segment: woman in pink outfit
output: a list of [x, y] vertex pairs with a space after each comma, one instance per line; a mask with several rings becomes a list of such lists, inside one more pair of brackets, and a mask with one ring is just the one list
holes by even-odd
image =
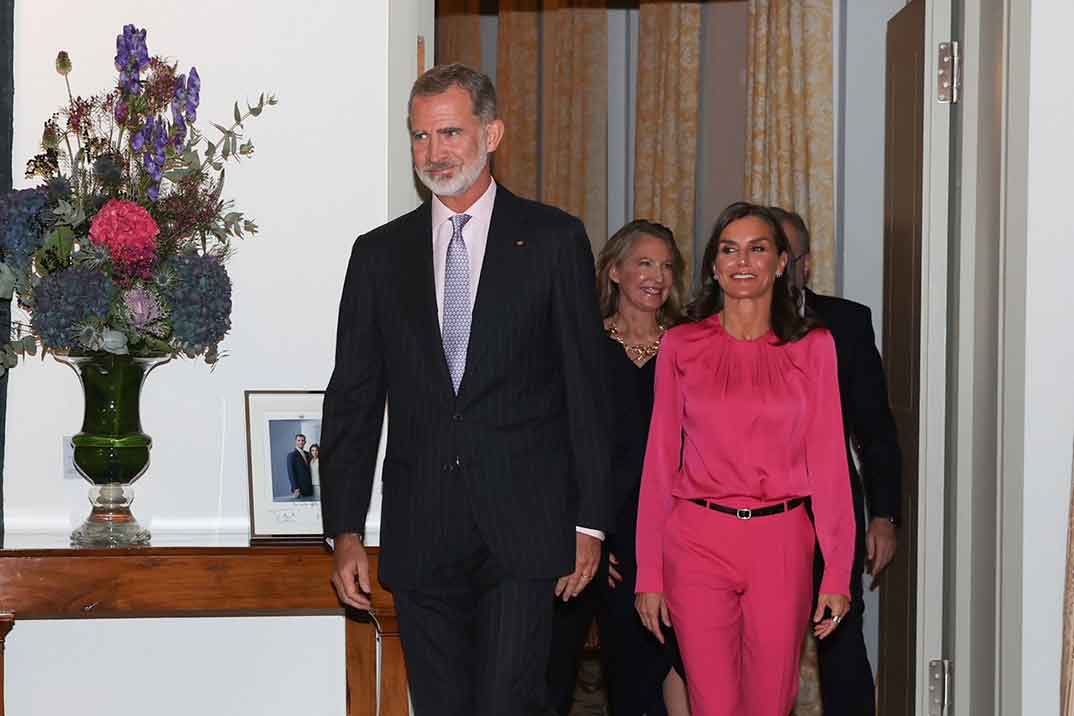
[[646, 627], [661, 639], [660, 621], [675, 625], [686, 670], [694, 716], [787, 716], [794, 709], [800, 653], [811, 610], [814, 540], [819, 541], [826, 567], [812, 624], [818, 639], [830, 635], [849, 608], [849, 584], [855, 535], [833, 339], [828, 331], [801, 314], [784, 273], [789, 257], [789, 244], [777, 220], [763, 207], [741, 202], [730, 206], [720, 215], [703, 257], [704, 276], [697, 296], [686, 312], [691, 321], [667, 331], [657, 358], [654, 405], [644, 465], [637, 531], [637, 609]]

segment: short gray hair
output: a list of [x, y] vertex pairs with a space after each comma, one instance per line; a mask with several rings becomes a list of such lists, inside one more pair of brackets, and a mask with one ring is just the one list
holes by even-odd
[[471, 98], [474, 113], [485, 126], [497, 118], [497, 101], [495, 88], [490, 78], [484, 74], [470, 67], [460, 63], [452, 63], [433, 67], [420, 76], [413, 84], [408, 103], [408, 124], [414, 98], [420, 96], [429, 96], [441, 94], [456, 86], [465, 90]]
[[782, 207], [770, 206], [770, 210], [781, 224], [784, 223], [790, 224], [796, 231], [800, 240], [800, 246], [802, 254], [810, 254], [811, 235], [803, 218], [799, 213], [781, 208]]

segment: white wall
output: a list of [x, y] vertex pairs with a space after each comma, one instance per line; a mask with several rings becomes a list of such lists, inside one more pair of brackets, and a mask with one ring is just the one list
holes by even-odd
[[838, 29], [843, 43], [841, 115], [843, 141], [839, 154], [842, 190], [840, 234], [842, 238], [842, 295], [871, 307], [879, 343], [883, 301], [883, 239], [885, 50], [886, 22], [906, 4], [905, 0], [840, 0], [843, 27]]
[[[250, 389], [323, 389], [332, 366], [338, 300], [352, 238], [416, 203], [406, 159], [400, 159], [400, 133], [405, 143], [405, 96], [416, 73], [415, 34], [424, 31], [431, 59], [433, 0], [325, 0], [297, 3], [108, 0], [95, 3], [36, 0], [16, 6], [14, 175], [21, 178], [25, 160], [35, 152], [43, 121], [65, 100], [64, 84], [52, 67], [57, 49], [69, 50], [74, 64], [71, 80], [75, 93], [93, 94], [113, 85], [115, 36], [128, 21], [148, 28], [149, 51], [180, 61], [180, 72], [196, 64], [203, 82], [199, 120], [229, 122], [232, 102], [275, 91], [281, 103], [247, 125], [258, 152], [253, 160], [229, 169], [226, 193], [261, 226], [261, 235], [241, 244], [229, 268], [234, 284], [233, 330], [221, 347], [229, 354], [212, 373], [202, 362], [178, 361], [160, 368], [148, 379], [143, 396], [143, 425], [154, 438], [153, 463], [137, 486], [136, 515], [156, 532], [178, 529], [247, 530], [248, 521], [243, 390]], [[130, 704], [110, 713], [189, 713], [199, 690], [209, 704], [216, 690], [239, 688], [244, 706], [229, 713], [287, 714], [344, 712], [342, 624], [338, 616], [305, 620], [139, 621], [124, 626], [141, 656], [118, 670], [102, 654], [120, 653], [107, 623], [20, 623], [9, 639], [7, 693], [12, 713], [93, 713], [94, 698], [116, 693], [108, 679], [120, 678], [120, 690], [135, 689]], [[62, 479], [61, 439], [81, 426], [81, 392], [71, 371], [49, 359], [27, 361], [11, 373], [8, 403], [5, 519], [9, 532], [37, 528], [68, 528], [87, 513], [86, 484]], [[301, 660], [302, 699], [287, 698], [276, 689], [290, 660]], [[86, 685], [57, 691], [55, 708], [29, 707], [43, 678], [51, 684]], [[20, 663], [33, 664], [37, 679], [16, 678]], [[189, 699], [162, 699], [179, 681]], [[224, 653], [231, 671], [219, 668]]]
[[1026, 304], [1024, 476], [1022, 634], [1022, 714], [1053, 714], [1059, 712], [1059, 658], [1062, 639], [1062, 600], [1074, 422], [1074, 388], [1069, 367], [1074, 364], [1074, 340], [1072, 336], [1070, 270], [1074, 263], [1074, 223], [1070, 211], [1070, 159], [1074, 154], [1074, 89], [1069, 78], [1070, 28], [1074, 21], [1074, 4], [1053, 2], [1033, 2], [1030, 11], [1030, 57]]

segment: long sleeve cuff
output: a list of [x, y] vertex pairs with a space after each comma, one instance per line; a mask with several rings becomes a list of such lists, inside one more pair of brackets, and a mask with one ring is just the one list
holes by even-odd
[[650, 567], [639, 565], [638, 567], [637, 578], [634, 593], [661, 593], [664, 591], [662, 575], [662, 567]]
[[844, 570], [836, 568], [830, 568], [826, 567], [824, 572], [819, 591], [824, 594], [838, 594], [850, 598], [850, 584], [851, 574], [849, 570]]
[[605, 533], [600, 530], [592, 529], [579, 526], [576, 526], [576, 532], [597, 538], [598, 540], [603, 541], [605, 540]]

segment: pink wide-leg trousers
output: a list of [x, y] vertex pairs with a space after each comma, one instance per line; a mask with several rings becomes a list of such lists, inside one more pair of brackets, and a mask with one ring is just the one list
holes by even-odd
[[[811, 617], [815, 534], [804, 505], [780, 514], [744, 520], [680, 499], [667, 522], [664, 545], [664, 579], [665, 595], [684, 661], [693, 716], [789, 716], [797, 696], [801, 647]], [[760, 507], [763, 503], [733, 505], [737, 507]]]

